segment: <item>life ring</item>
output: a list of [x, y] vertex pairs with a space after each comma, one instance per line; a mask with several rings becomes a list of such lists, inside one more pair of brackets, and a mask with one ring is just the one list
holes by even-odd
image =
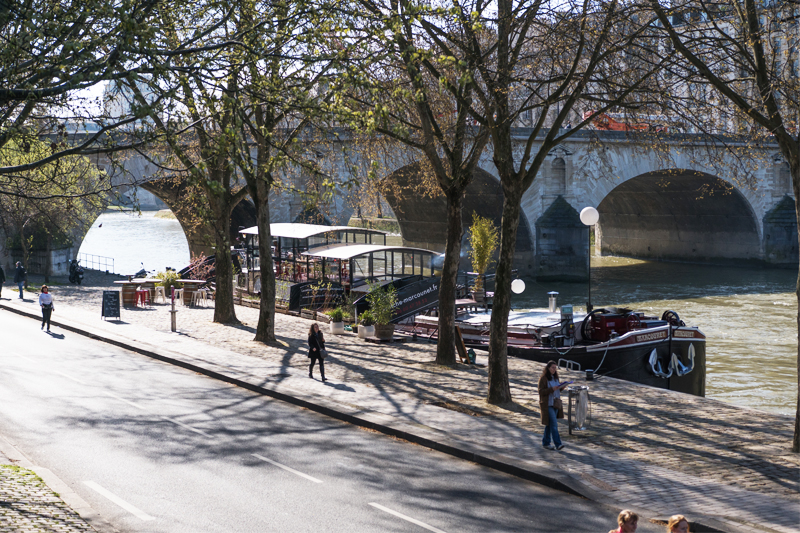
[[670, 310], [666, 310], [662, 315], [661, 320], [667, 321], [672, 327], [678, 327], [685, 326], [685, 324], [680, 318], [676, 311]]

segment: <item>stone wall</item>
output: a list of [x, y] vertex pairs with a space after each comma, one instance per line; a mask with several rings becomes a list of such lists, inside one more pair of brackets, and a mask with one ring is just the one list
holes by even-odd
[[764, 249], [765, 261], [770, 264], [778, 266], [784, 265], [788, 267], [795, 267], [798, 263], [798, 236], [797, 223], [794, 199], [786, 195], [763, 217], [764, 239]]
[[578, 213], [562, 196], [558, 196], [554, 202], [536, 222], [536, 260], [535, 275], [538, 280], [586, 281], [589, 277], [589, 228], [582, 223]]

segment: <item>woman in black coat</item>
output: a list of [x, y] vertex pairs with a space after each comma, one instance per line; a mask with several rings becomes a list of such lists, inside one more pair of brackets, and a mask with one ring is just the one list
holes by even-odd
[[319, 329], [318, 323], [313, 323], [309, 332], [308, 339], [309, 351], [308, 356], [310, 360], [309, 371], [309, 377], [313, 379], [313, 369], [315, 363], [318, 359], [322, 381], [326, 381], [324, 373], [324, 357], [325, 353], [324, 338], [322, 333]]

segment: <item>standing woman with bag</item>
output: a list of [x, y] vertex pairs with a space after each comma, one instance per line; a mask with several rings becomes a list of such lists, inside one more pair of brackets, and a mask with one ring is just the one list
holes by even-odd
[[49, 294], [49, 288], [44, 284], [41, 289], [41, 293], [39, 297], [39, 303], [41, 307], [43, 319], [41, 329], [43, 330], [46, 323], [48, 333], [50, 330], [50, 323], [51, 315], [54, 309], [52, 295]]
[[313, 323], [309, 332], [308, 339], [309, 351], [308, 356], [310, 360], [309, 371], [309, 377], [313, 379], [313, 369], [316, 362], [318, 359], [322, 381], [326, 381], [324, 373], [324, 359], [326, 355], [324, 343], [324, 338], [317, 323]]
[[551, 360], [547, 363], [545, 368], [540, 377], [538, 384], [538, 391], [540, 399], [541, 423], [546, 426], [543, 437], [542, 446], [547, 449], [553, 449], [560, 450], [564, 448], [559, 435], [557, 420], [559, 418], [564, 418], [563, 408], [560, 396], [560, 391], [564, 389], [569, 383], [560, 383], [557, 371], [557, 363]]

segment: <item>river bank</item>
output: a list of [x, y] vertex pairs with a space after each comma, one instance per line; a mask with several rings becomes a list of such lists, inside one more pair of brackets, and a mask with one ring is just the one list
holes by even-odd
[[[511, 358], [508, 365], [513, 405], [493, 406], [486, 404], [487, 368], [459, 364], [452, 368], [433, 365], [435, 346], [421, 341], [387, 346], [367, 343], [353, 335], [327, 336], [330, 359], [326, 363], [327, 384], [307, 379], [306, 337], [311, 321], [278, 314], [275, 327], [280, 342], [270, 346], [252, 342], [258, 310], [236, 306], [241, 324], [233, 327], [212, 323], [213, 308], [178, 307], [178, 335], [169, 333], [169, 305], [123, 309], [120, 322], [103, 322], [99, 316], [100, 291], [112, 281], [112, 276], [90, 275], [88, 288], [55, 287], [56, 321], [62, 318], [82, 328], [151, 349], [166, 349], [172, 358], [184, 352], [186, 360], [272, 388], [382, 421], [401, 420], [405, 427], [456, 446], [470, 442], [490, 457], [513, 457], [514, 464], [555, 468], [626, 506], [648, 509], [666, 515], [677, 513], [717, 516], [736, 524], [764, 525], [778, 531], [792, 531], [800, 504], [796, 475], [800, 459], [789, 451], [794, 419], [608, 378], [586, 383], [578, 372], [562, 376], [591, 387], [591, 424], [587, 430], [570, 436], [564, 426], [561, 434], [568, 448], [558, 453], [542, 449], [536, 385], [542, 365]], [[37, 313], [31, 292], [25, 302], [3, 300], [0, 305]]]

